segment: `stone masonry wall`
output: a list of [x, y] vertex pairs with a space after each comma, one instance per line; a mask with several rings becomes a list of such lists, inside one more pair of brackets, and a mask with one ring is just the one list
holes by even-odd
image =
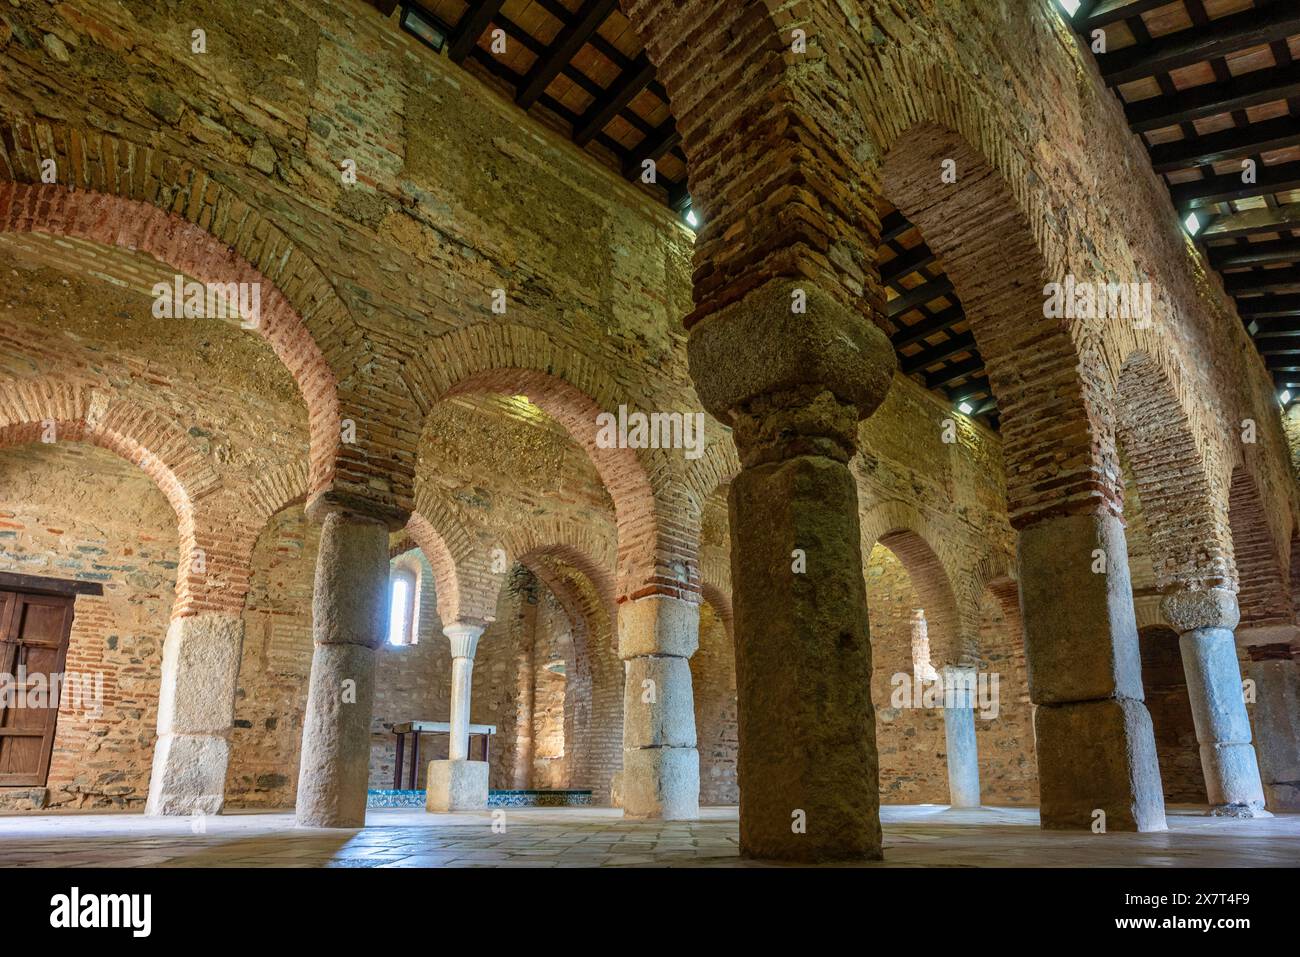
[[[0, 571], [102, 583], [103, 597], [77, 597], [65, 670], [102, 676], [102, 710], [74, 708], [66, 695], [59, 714], [48, 780], [48, 804], [53, 808], [142, 810], [147, 794], [156, 724], [161, 655], [176, 578], [176, 518], [163, 496], [138, 469], [97, 448], [59, 444], [23, 446], [0, 455]], [[0, 788], [0, 804], [6, 793], [31, 790]]]

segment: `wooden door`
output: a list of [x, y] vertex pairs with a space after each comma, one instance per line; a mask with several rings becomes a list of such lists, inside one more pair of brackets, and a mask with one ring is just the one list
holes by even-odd
[[[7, 676], [6, 693], [0, 695], [0, 786], [44, 786], [47, 779], [58, 713], [58, 701], [51, 688], [56, 676], [61, 684], [73, 614], [73, 596], [0, 591], [0, 674]], [[26, 692], [37, 674], [43, 675], [46, 693], [39, 702], [30, 701]]]

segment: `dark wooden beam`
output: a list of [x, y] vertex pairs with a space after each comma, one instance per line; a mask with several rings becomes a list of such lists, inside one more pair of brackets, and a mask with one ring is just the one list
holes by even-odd
[[537, 100], [554, 79], [572, 59], [600, 25], [617, 8], [617, 0], [585, 0], [575, 19], [565, 26], [550, 45], [548, 52], [533, 65], [516, 95], [516, 102], [522, 109], [529, 109]]
[[1076, 14], [1075, 20], [1080, 30], [1089, 34], [1092, 30], [1113, 24], [1169, 4], [1172, 0], [1106, 0], [1094, 5], [1095, 9], [1085, 15], [1082, 9]]
[[462, 17], [448, 46], [448, 54], [451, 60], [458, 64], [463, 63], [467, 56], [491, 21], [499, 12], [505, 0], [479, 0], [478, 4], [471, 4], [468, 10]]
[[72, 580], [25, 574], [0, 572], [0, 590], [6, 590], [67, 596], [76, 595], [103, 595], [103, 587], [102, 583]]
[[1225, 288], [1231, 295], [1268, 292], [1272, 292], [1284, 287], [1300, 285], [1300, 268], [1284, 268], [1254, 271], [1247, 273], [1231, 273], [1223, 276]]
[[1103, 78], [1110, 86], [1118, 85], [1220, 58], [1244, 49], [1267, 44], [1300, 33], [1300, 11], [1293, 3], [1283, 2], [1217, 19], [1204, 25], [1171, 33], [1153, 41], [1097, 56]]
[[976, 347], [974, 336], [969, 332], [951, 336], [943, 342], [923, 349], [918, 354], [900, 357], [900, 371], [907, 376], [922, 371], [940, 361], [962, 352], [974, 351]]
[[1150, 149], [1153, 167], [1159, 174], [1237, 159], [1244, 159], [1300, 144], [1300, 118], [1287, 116], [1238, 128], [1234, 128], [1187, 140], [1159, 144]]
[[1226, 174], [1171, 186], [1171, 194], [1178, 209], [1199, 208], [1236, 200], [1288, 191], [1300, 187], [1300, 161], [1270, 166], [1258, 166], [1255, 183], [1243, 183], [1241, 173]]
[[1274, 296], [1264, 296], [1237, 300], [1238, 313], [1247, 320], [1300, 317], [1300, 295], [1276, 295]]
[[880, 243], [887, 243], [899, 237], [914, 227], [899, 211], [895, 210], [881, 219], [881, 230]]
[[916, 342], [923, 340], [936, 333], [949, 328], [965, 319], [962, 307], [958, 305], [950, 307], [909, 326], [900, 326], [891, 339], [896, 350], [900, 350]]
[[1300, 204], [1290, 204], [1279, 207], [1261, 207], [1219, 217], [1204, 228], [1197, 238], [1206, 242], [1221, 239], [1236, 238], [1273, 233], [1282, 233], [1300, 229]]
[[369, 0], [370, 4], [376, 8], [384, 17], [391, 17], [398, 5], [398, 0]]
[[1300, 60], [1292, 63], [1247, 73], [1222, 83], [1211, 83], [1166, 95], [1153, 97], [1124, 105], [1130, 127], [1136, 132], [1147, 132], [1293, 97], [1300, 94]]
[[880, 267], [880, 275], [882, 283], [886, 285], [894, 285], [903, 278], [934, 262], [937, 257], [924, 243], [911, 249], [904, 251], [891, 260]]
[[1277, 321], [1262, 325], [1257, 324], [1251, 336], [1257, 340], [1276, 338], [1286, 338], [1300, 336], [1300, 319], [1285, 321]]
[[680, 141], [680, 135], [674, 123], [670, 121], [657, 129], [654, 134], [632, 149], [631, 153], [623, 165], [623, 173], [626, 178], [635, 178], [640, 175], [643, 163], [646, 159], [657, 160]]
[[991, 386], [986, 376], [978, 376], [968, 380], [960, 386], [953, 388], [946, 388], [942, 390], [952, 402], [968, 401], [981, 395], [993, 396]]
[[891, 318], [897, 317], [911, 309], [940, 297], [951, 294], [953, 290], [952, 282], [945, 276], [924, 283], [920, 286], [908, 290], [886, 304], [886, 314]]
[[634, 63], [631, 69], [623, 73], [602, 97], [593, 103], [584, 114], [578, 127], [574, 132], [574, 141], [580, 146], [584, 146], [646, 87], [655, 74], [655, 68], [643, 51]]
[[1241, 245], [1231, 245], [1208, 247], [1207, 252], [1213, 267], [1217, 270], [1282, 263], [1300, 262], [1300, 240], [1275, 240]]
[[926, 387], [932, 390], [955, 380], [982, 370], [984, 366], [983, 358], [976, 356], [961, 362], [949, 365], [932, 373], [927, 373], [925, 377]]

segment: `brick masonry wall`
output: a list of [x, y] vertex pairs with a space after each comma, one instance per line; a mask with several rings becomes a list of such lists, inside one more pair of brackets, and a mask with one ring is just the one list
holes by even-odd
[[103, 713], [73, 708], [67, 696], [60, 711], [48, 779], [48, 805], [61, 809], [143, 809], [148, 787], [156, 725], [161, 654], [176, 577], [176, 518], [163, 496], [140, 471], [103, 450], [68, 444], [26, 446], [0, 455], [0, 571], [102, 583], [103, 597], [81, 596], [76, 601], [66, 671], [103, 676]]
[[[923, 607], [905, 567], [886, 547], [876, 545], [865, 568], [873, 660], [872, 699], [876, 708], [881, 795], [883, 803], [948, 803], [945, 726], [942, 709], [893, 707], [894, 675], [914, 675], [912, 648], [912, 612]], [[985, 804], [1034, 804], [1038, 800], [1032, 725], [1022, 641], [995, 601], [985, 600], [979, 637], [981, 648], [979, 672], [998, 674], [998, 716], [975, 719], [982, 795]]]
[[[60, 183], [149, 204], [207, 232], [172, 230], [154, 258], [78, 237], [4, 233], [0, 293], [0, 436], [65, 406], [92, 420], [128, 401], [118, 453], [172, 470], [159, 484], [254, 558], [226, 572], [215, 599], [244, 612], [250, 647], [241, 676], [231, 784], [240, 802], [282, 805], [292, 799], [293, 703], [301, 696], [312, 532], [289, 512], [260, 523], [308, 491], [309, 444], [330, 421], [322, 362], [341, 382], [339, 402], [360, 424], [359, 454], [344, 454], [344, 480], [387, 502], [412, 502], [463, 559], [518, 540], [545, 546], [566, 528], [603, 575], [691, 592], [696, 573], [726, 589], [725, 505], [709, 494], [734, 460], [726, 433], [709, 422], [717, 459], [687, 476], [703, 506], [685, 494], [681, 459], [626, 456], [594, 461], [579, 425], [595, 405], [694, 410], [680, 321], [692, 304], [692, 241], [671, 214], [477, 80], [401, 36], [357, 0], [284, 4], [250, 22], [238, 5], [84, 1], [7, 7], [0, 15], [0, 181], [30, 182], [41, 154], [60, 158]], [[1123, 166], [1136, 147], [1048, 5], [952, 4], [941, 19], [915, 0], [845, 2], [812, 21], [841, 42], [799, 80], [799, 94], [818, 94], [827, 76], [846, 86], [812, 102], [815, 122], [868, 161], [861, 175], [825, 177], [855, 190], [825, 208], [847, 209], [815, 271], [850, 275], [856, 306], [871, 307], [870, 249], [840, 228], [871, 230], [870, 194], [936, 200], [916, 183], [884, 175], [950, 140], [905, 133], [927, 119], [957, 128], [1003, 177], [925, 237], [936, 250], [959, 246], [959, 228], [996, 199], [1018, 202], [1051, 271], [1158, 279], [1162, 339], [1110, 327], [1075, 339], [1101, 430], [1086, 458], [1085, 498], [1123, 476], [1110, 399], [1166, 400], [1155, 375], [1127, 394], [1119, 381], [1132, 355], [1152, 350], [1186, 429], [1156, 429], [1164, 445], [1202, 458], [1210, 501], [1226, 515], [1234, 463], [1250, 471], [1260, 498], [1248, 537], [1285, 569], [1294, 521], [1293, 485], [1269, 390], [1219, 291], [1180, 242], [1160, 187]], [[986, 584], [1011, 574], [1013, 536], [1008, 505], [1008, 472], [1021, 493], [1053, 478], [1022, 455], [1029, 414], [1000, 438], [964, 422], [954, 444], [939, 439], [950, 408], [904, 379], [860, 431], [862, 450], [854, 462], [866, 533], [913, 532], [926, 542], [952, 586], [956, 625], [934, 647], [949, 657], [981, 652]], [[223, 323], [153, 319], [148, 285], [185, 265], [217, 269], [230, 248], [276, 284], [305, 331], [262, 340]], [[444, 714], [437, 630], [432, 640], [379, 652], [386, 699], [376, 711], [371, 782], [391, 781], [391, 740], [382, 725], [431, 707]], [[1206, 564], [1169, 562], [1153, 543], [1194, 544], [1227, 526], [1185, 511], [1185, 494], [1142, 503], [1129, 495], [1135, 592], [1154, 589], [1156, 567], [1200, 577], [1228, 552], [1206, 548]], [[747, 153], [699, 156], [687, 140], [707, 224], [711, 203], [748, 191]], [[485, 706], [504, 707], [514, 613], [502, 610], [484, 640]], [[171, 596], [139, 577], [117, 582], [162, 637]], [[957, 292], [1003, 247], [973, 225]], [[114, 482], [111, 500], [139, 508], [157, 489]], [[708, 225], [698, 250], [755, 240], [745, 227], [723, 236]], [[731, 265], [755, 261], [782, 244], [770, 230]], [[48, 517], [50, 522], [96, 521], [90, 499]], [[199, 24], [209, 31], [210, 52], [197, 61], [182, 41]], [[120, 732], [138, 743], [150, 738], [153, 718], [143, 712]], [[1258, 446], [1241, 446], [1239, 420], [1249, 414], [1263, 425]], [[1046, 369], [1044, 389], [1057, 398], [1057, 374], [1075, 375], [1073, 360]], [[493, 784], [515, 774], [499, 739]], [[356, 158], [361, 182], [342, 185], [340, 159]], [[1010, 355], [1004, 382], [1035, 378]], [[491, 313], [491, 290], [508, 290], [508, 314]], [[784, 190], [768, 198], [806, 211], [802, 195]], [[577, 694], [566, 695], [566, 724], [578, 731]], [[61, 38], [70, 62], [53, 59], [45, 35]], [[1002, 405], [1037, 408], [1013, 386]], [[709, 128], [708, 102], [682, 123]], [[141, 548], [125, 528], [109, 550]], [[481, 588], [487, 614], [499, 606], [492, 582]], [[736, 44], [763, 32], [751, 23], [725, 41]], [[1006, 306], [981, 285], [971, 303]], [[28, 487], [0, 500], [15, 515]], [[435, 628], [437, 608], [422, 609], [421, 628]], [[157, 541], [175, 542], [174, 515]], [[726, 277], [706, 269], [706, 293]], [[32, 554], [59, 555], [53, 540]]]

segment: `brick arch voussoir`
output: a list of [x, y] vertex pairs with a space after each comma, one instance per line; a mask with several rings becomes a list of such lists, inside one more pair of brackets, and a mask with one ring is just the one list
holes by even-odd
[[931, 526], [924, 516], [907, 502], [887, 501], [870, 508], [862, 516], [860, 521], [864, 568], [873, 546], [878, 543], [893, 553], [906, 570], [926, 615], [934, 660], [938, 663], [955, 665], [969, 663], [977, 653], [978, 629], [972, 628], [973, 616], [968, 607], [963, 614], [953, 582], [960, 579], [960, 565], [944, 546], [946, 538]]
[[[1033, 173], [1024, 149], [1008, 129], [1001, 111], [944, 64], [914, 50], [896, 47], [883, 54], [879, 70], [867, 71], [861, 102], [870, 104], [882, 162], [879, 171], [882, 192], [921, 232], [942, 261], [967, 312], [998, 404], [1007, 466], [1009, 511], [1014, 528], [1022, 528], [1052, 516], [1102, 510], [1118, 515], [1122, 509], [1122, 491], [1115, 464], [1113, 426], [1105, 414], [1105, 364], [1090, 360], [1094, 343], [1078, 343], [1065, 321], [1043, 316], [1044, 287], [1068, 274], [1068, 246], [1055, 230], [1050, 200]], [[956, 161], [960, 188], [945, 184], [933, 173], [946, 159]]]
[[611, 616], [618, 600], [617, 553], [608, 536], [591, 527], [555, 518], [544, 518], [515, 525], [502, 539], [501, 544], [509, 563], [524, 563], [535, 558], [545, 558], [569, 565], [587, 577]]
[[601, 448], [597, 441], [597, 415], [603, 412], [616, 413], [620, 404], [636, 410], [637, 402], [596, 363], [572, 348], [559, 347], [543, 330], [512, 324], [474, 324], [439, 336], [403, 370], [407, 388], [425, 419], [436, 403], [452, 396], [480, 392], [509, 395], [522, 394], [561, 424], [590, 458], [613, 500], [619, 531], [618, 575], [620, 598], [636, 598], [653, 593], [689, 597], [698, 591], [695, 543], [691, 536], [690, 498], [686, 490], [684, 457], [664, 449]]
[[[208, 174], [156, 151], [102, 133], [23, 119], [0, 118], [0, 232], [34, 232], [74, 237], [139, 251], [201, 282], [257, 282], [261, 290], [261, 316], [256, 333], [266, 341], [294, 378], [309, 414], [313, 490], [325, 489], [333, 480], [340, 439], [336, 377], [358, 365], [362, 354], [359, 329], [323, 272], [279, 229]], [[57, 182], [42, 183], [39, 164], [46, 158], [56, 159]]]
[[208, 460], [184, 429], [155, 411], [101, 389], [61, 380], [13, 380], [0, 386], [0, 447], [52, 441], [76, 441], [99, 446], [138, 467], [155, 483], [173, 509], [178, 521], [178, 571], [172, 617], [184, 617], [205, 611], [236, 612], [242, 607], [248, 584], [248, 543], [257, 537], [255, 527], [213, 504], [223, 499], [223, 484]]
[[1241, 617], [1239, 631], [1277, 628], [1289, 634], [1296, 621], [1296, 609], [1292, 601], [1289, 572], [1284, 548], [1280, 547], [1269, 522], [1269, 514], [1255, 475], [1245, 462], [1232, 470], [1228, 505], [1232, 550], [1237, 576], [1237, 597]]
[[1120, 366], [1115, 396], [1117, 437], [1131, 467], [1151, 538], [1157, 586], [1161, 591], [1231, 586], [1234, 574], [1226, 496], [1212, 489], [1212, 476], [1219, 471], [1209, 460], [1214, 448], [1203, 437], [1211, 434], [1210, 424], [1191, 408], [1192, 398], [1182, 386], [1176, 369], [1164, 355], [1143, 350], [1131, 353]]

